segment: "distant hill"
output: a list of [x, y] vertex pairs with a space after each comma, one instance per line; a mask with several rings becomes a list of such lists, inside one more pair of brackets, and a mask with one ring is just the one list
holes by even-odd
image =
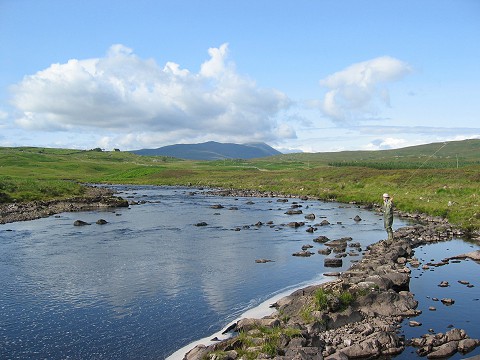
[[247, 159], [267, 157], [282, 154], [265, 143], [252, 143], [244, 144], [222, 143], [210, 141], [205, 143], [193, 144], [178, 144], [166, 146], [155, 149], [145, 149], [130, 151], [134, 154], [148, 156], [168, 156], [182, 159], [201, 160], [237, 159]]

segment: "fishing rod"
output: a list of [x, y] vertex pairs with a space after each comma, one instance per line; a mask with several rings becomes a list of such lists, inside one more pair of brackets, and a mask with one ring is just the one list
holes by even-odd
[[[442, 146], [439, 148], [433, 153], [417, 168], [415, 170], [411, 175], [402, 185], [405, 186], [415, 175], [426, 163], [442, 149], [449, 144], [446, 142], [444, 142]], [[391, 198], [393, 201], [393, 196]], [[393, 192], [392, 195], [395, 195]]]
[[406, 185], [421, 168], [434, 156], [449, 143], [445, 142], [444, 142], [442, 146], [438, 149], [425, 160], [413, 173], [404, 183], [403, 185]]

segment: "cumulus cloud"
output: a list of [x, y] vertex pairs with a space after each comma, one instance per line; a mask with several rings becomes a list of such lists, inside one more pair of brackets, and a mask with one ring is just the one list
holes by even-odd
[[266, 141], [276, 139], [280, 136], [295, 137], [295, 130], [285, 131], [287, 125], [276, 122], [276, 114], [289, 108], [291, 100], [279, 90], [259, 88], [254, 81], [237, 73], [234, 64], [228, 61], [228, 43], [208, 50], [210, 58], [202, 64], [198, 73], [192, 72], [171, 61], [160, 67], [153, 59], [141, 59], [128, 47], [118, 44], [110, 47], [105, 57], [81, 60], [72, 59], [62, 64], [53, 64], [48, 68], [26, 77], [12, 88], [12, 103], [18, 112], [16, 124], [28, 130], [59, 131], [97, 131], [106, 133], [101, 144], [110, 144], [115, 136], [118, 141], [139, 141], [148, 136], [151, 143], [173, 143], [207, 134], [211, 135], [211, 139], [225, 139], [239, 141]]
[[379, 108], [383, 106], [390, 106], [390, 97], [387, 85], [392, 82], [400, 80], [412, 71], [411, 67], [406, 63], [392, 57], [385, 56], [354, 64], [321, 80], [320, 85], [328, 89], [323, 98], [317, 105], [325, 115], [338, 124], [349, 124], [356, 123], [365, 119], [378, 116]]

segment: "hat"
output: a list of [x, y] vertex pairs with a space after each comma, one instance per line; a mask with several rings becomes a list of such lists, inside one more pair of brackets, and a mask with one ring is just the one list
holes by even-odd
[[383, 198], [389, 198], [390, 196], [389, 197], [388, 193], [384, 193], [383, 196]]

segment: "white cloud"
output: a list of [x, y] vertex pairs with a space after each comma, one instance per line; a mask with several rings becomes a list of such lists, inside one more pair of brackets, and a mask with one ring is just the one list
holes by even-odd
[[[276, 114], [289, 108], [291, 101], [284, 93], [276, 90], [259, 88], [254, 81], [237, 73], [233, 64], [227, 61], [228, 43], [208, 50], [210, 58], [202, 64], [198, 73], [193, 73], [173, 62], [168, 62], [161, 68], [153, 59], [141, 59], [130, 49], [120, 44], [111, 46], [105, 57], [82, 60], [72, 59], [63, 64], [53, 64], [48, 68], [26, 77], [12, 88], [12, 103], [18, 112], [15, 124], [28, 130], [93, 132], [97, 135], [105, 134], [100, 144], [111, 145], [113, 141], [141, 141], [147, 135], [153, 145], [164, 145], [178, 142], [182, 139], [190, 139], [206, 134], [218, 139], [241, 142], [271, 140], [283, 136], [294, 136], [294, 130], [277, 132], [286, 126], [276, 122]], [[153, 144], [162, 139], [167, 142]]]
[[[399, 138], [387, 138], [383, 139], [376, 139], [370, 142], [365, 148], [367, 150], [382, 150], [398, 148], [402, 147], [407, 146], [408, 142], [407, 140]], [[411, 145], [413, 144], [408, 144]]]
[[385, 56], [354, 64], [321, 80], [319, 84], [328, 89], [323, 99], [318, 105], [321, 110], [325, 115], [338, 124], [349, 124], [356, 123], [365, 119], [378, 116], [379, 108], [386, 106], [390, 106], [390, 97], [387, 84], [401, 79], [412, 71], [411, 67], [406, 63], [392, 57]]

